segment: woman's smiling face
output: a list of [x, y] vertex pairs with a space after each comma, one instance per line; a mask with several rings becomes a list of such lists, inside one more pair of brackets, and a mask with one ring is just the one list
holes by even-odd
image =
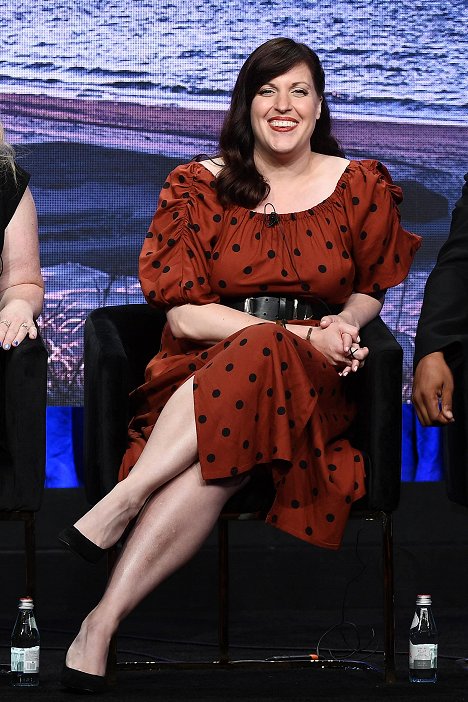
[[273, 79], [259, 88], [251, 104], [251, 123], [255, 141], [255, 151], [259, 156], [269, 159], [276, 155], [280, 157], [301, 155], [305, 151], [310, 151], [310, 139], [321, 110], [321, 99], [316, 92], [310, 70], [305, 63], [300, 63], [287, 72]]

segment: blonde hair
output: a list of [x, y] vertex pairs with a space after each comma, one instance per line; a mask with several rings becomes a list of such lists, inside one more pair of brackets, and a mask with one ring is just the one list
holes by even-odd
[[5, 140], [5, 134], [3, 126], [0, 121], [0, 172], [10, 169], [15, 174], [14, 154], [14, 150], [12, 146]]

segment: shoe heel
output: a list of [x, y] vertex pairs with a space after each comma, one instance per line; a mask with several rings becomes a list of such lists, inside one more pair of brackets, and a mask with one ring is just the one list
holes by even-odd
[[96, 563], [103, 557], [106, 551], [87, 538], [77, 529], [73, 525], [61, 531], [58, 537], [61, 542], [69, 549], [89, 562]]

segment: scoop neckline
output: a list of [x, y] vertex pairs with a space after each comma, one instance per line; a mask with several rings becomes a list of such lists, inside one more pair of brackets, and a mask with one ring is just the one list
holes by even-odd
[[[353, 159], [349, 159], [348, 163], [340, 175], [333, 191], [329, 196], [315, 205], [300, 211], [293, 211], [285, 213], [276, 213], [281, 220], [285, 219], [287, 220], [293, 218], [310, 215], [314, 215], [314, 210], [327, 205], [332, 198], [343, 191], [341, 185], [343, 178], [347, 178], [350, 174], [350, 165], [355, 166], [359, 163]], [[240, 210], [244, 212], [252, 219], [260, 217], [265, 218], [265, 213], [249, 209], [239, 205], [231, 205], [229, 209], [236, 210]], [[213, 178], [216, 178], [209, 169], [200, 162], [196, 162], [201, 168]]]

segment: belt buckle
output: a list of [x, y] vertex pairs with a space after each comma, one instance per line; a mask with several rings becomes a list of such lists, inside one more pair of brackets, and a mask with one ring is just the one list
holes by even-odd
[[298, 317], [297, 318], [298, 310], [298, 306], [299, 300], [296, 298], [294, 298], [293, 301], [293, 316], [292, 318], [296, 320]]
[[246, 297], [245, 301], [244, 302], [244, 312], [251, 315], [253, 314], [252, 310], [252, 306], [253, 298], [251, 297]]

